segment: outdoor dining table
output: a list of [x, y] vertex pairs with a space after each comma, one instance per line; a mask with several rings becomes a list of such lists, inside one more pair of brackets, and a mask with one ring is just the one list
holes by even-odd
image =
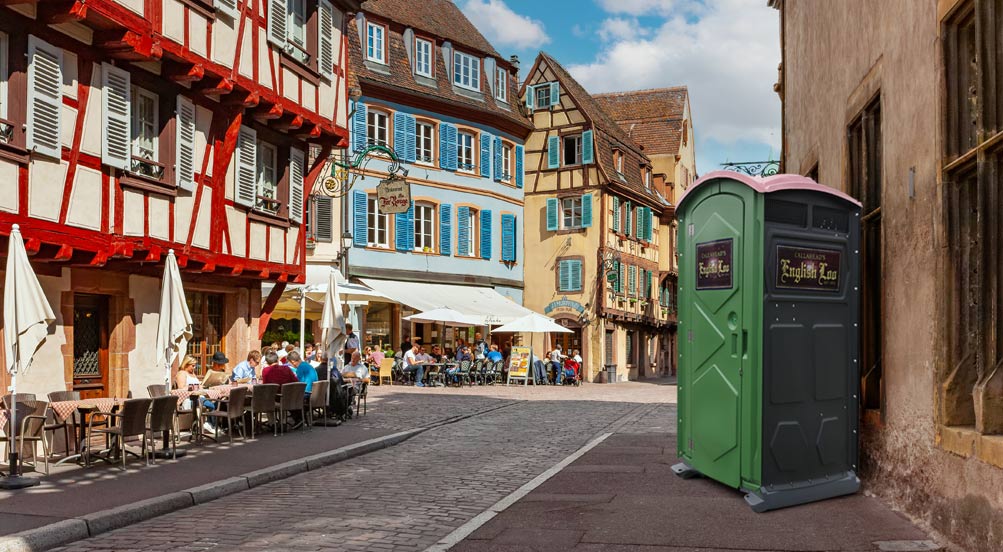
[[[253, 384], [227, 384], [205, 388], [199, 388], [192, 391], [187, 391], [188, 396], [199, 397], [204, 397], [209, 400], [219, 403], [223, 399], [228, 397], [231, 390], [237, 387], [248, 387], [248, 399], [253, 393]], [[192, 400], [193, 408], [195, 411], [195, 422], [196, 430], [194, 433], [197, 444], [202, 442], [202, 438], [207, 437], [216, 441], [213, 437], [203, 433], [199, 420], [201, 420], [202, 404], [200, 400]]]

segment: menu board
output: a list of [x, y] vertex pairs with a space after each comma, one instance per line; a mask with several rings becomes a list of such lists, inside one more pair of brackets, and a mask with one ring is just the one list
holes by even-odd
[[784, 289], [836, 292], [839, 288], [841, 262], [841, 251], [836, 250], [777, 245], [775, 288]]
[[696, 290], [710, 290], [733, 289], [733, 238], [729, 238], [696, 244], [697, 269]]
[[531, 348], [526, 346], [512, 346], [511, 351], [509, 370], [509, 377], [526, 377], [529, 369], [529, 363]]

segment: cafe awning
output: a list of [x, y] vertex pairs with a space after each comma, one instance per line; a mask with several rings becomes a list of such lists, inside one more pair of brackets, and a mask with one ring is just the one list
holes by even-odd
[[498, 325], [508, 323], [533, 312], [505, 297], [492, 288], [484, 287], [372, 279], [367, 278], [361, 280], [363, 284], [395, 301], [421, 311], [428, 311], [444, 307], [449, 308], [479, 320], [485, 325]]

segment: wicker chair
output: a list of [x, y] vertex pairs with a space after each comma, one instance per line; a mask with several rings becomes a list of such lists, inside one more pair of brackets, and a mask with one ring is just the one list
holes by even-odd
[[329, 392], [330, 380], [318, 380], [313, 383], [309, 399], [308, 418], [308, 425], [312, 429], [314, 421], [314, 412], [319, 410], [324, 421], [324, 427], [328, 426], [327, 410], [329, 405]]
[[304, 399], [306, 384], [301, 382], [283, 384], [281, 388], [281, 398], [276, 407], [279, 415], [277, 423], [281, 425], [281, 433], [285, 433], [286, 426], [289, 416], [294, 412], [299, 412], [302, 420], [304, 413]]
[[176, 415], [178, 403], [177, 397], [170, 395], [160, 396], [153, 399], [149, 417], [146, 429], [150, 436], [152, 443], [150, 451], [155, 463], [156, 439], [156, 433], [166, 434], [170, 440], [172, 448], [173, 458], [176, 459], [176, 443], [177, 439], [176, 426]]
[[377, 385], [382, 385], [385, 378], [390, 385], [393, 385], [394, 376], [393, 375], [393, 368], [396, 361], [392, 358], [384, 358], [379, 367], [378, 366], [377, 381]]
[[250, 409], [252, 438], [256, 437], [256, 431], [262, 423], [262, 416], [267, 415], [271, 421], [273, 426], [273, 434], [277, 435], [278, 427], [276, 420], [276, 413], [277, 409], [276, 400], [280, 385], [276, 384], [260, 384], [253, 387]]
[[[138, 398], [140, 399], [130, 399], [125, 401], [120, 412], [106, 414], [112, 422], [117, 420], [118, 424], [105, 427], [97, 428], [89, 422], [87, 434], [89, 442], [92, 433], [100, 433], [118, 440], [116, 444], [121, 455], [123, 470], [126, 465], [126, 454], [125, 441], [127, 437], [140, 436], [142, 440], [142, 454], [145, 459], [147, 444], [146, 436], [147, 432], [146, 422], [152, 399]], [[90, 466], [90, 453], [89, 446], [85, 454], [85, 465]]]
[[19, 454], [23, 452], [24, 446], [27, 442], [31, 444], [30, 450], [33, 464], [37, 466], [37, 444], [41, 442], [43, 450], [44, 473], [49, 474], [48, 462], [49, 452], [48, 443], [44, 437], [45, 433], [46, 410], [48, 406], [47, 401], [25, 400], [19, 400], [15, 405], [18, 426], [17, 431], [11, 427], [11, 421], [9, 417], [3, 430], [5, 435], [0, 436], [0, 442], [7, 442], [8, 455], [11, 447], [20, 447]]
[[166, 385], [162, 384], [153, 384], [147, 386], [148, 393], [151, 398], [156, 398], [166, 396], [168, 395], [168, 391]]
[[[244, 386], [238, 386], [230, 389], [228, 397], [225, 402], [227, 406], [226, 410], [219, 409], [211, 411], [202, 411], [202, 416], [201, 423], [210, 418], [216, 419], [214, 439], [218, 442], [219, 425], [224, 418], [227, 424], [229, 442], [232, 443], [233, 439], [233, 424], [234, 420], [240, 421], [246, 409], [245, 402], [248, 388]], [[244, 426], [240, 424], [240, 431], [242, 439], [246, 441], [246, 434], [244, 430]]]
[[[69, 456], [71, 444], [75, 453], [79, 445], [76, 441], [76, 429], [78, 422], [79, 414], [75, 409], [70, 416], [62, 422], [55, 421], [45, 426], [44, 430], [54, 432], [62, 428], [64, 434], [64, 438], [66, 445], [66, 452]], [[80, 394], [76, 391], [55, 391], [47, 394], [49, 403], [76, 400], [80, 400]], [[71, 432], [71, 425], [74, 427]]]
[[4, 395], [2, 399], [2, 406], [9, 409], [14, 402], [21, 402], [28, 403], [36, 400], [36, 395], [32, 393], [17, 393], [16, 397], [11, 394]]

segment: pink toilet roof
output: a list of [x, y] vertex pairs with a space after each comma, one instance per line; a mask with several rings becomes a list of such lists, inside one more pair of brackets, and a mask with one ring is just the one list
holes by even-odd
[[830, 187], [822, 185], [809, 178], [795, 174], [782, 174], [766, 177], [754, 177], [738, 172], [721, 170], [711, 172], [705, 175], [692, 184], [677, 201], [677, 209], [682, 206], [688, 196], [705, 183], [722, 178], [740, 182], [760, 193], [768, 193], [787, 190], [807, 190], [828, 194], [860, 207], [860, 202], [845, 193]]

